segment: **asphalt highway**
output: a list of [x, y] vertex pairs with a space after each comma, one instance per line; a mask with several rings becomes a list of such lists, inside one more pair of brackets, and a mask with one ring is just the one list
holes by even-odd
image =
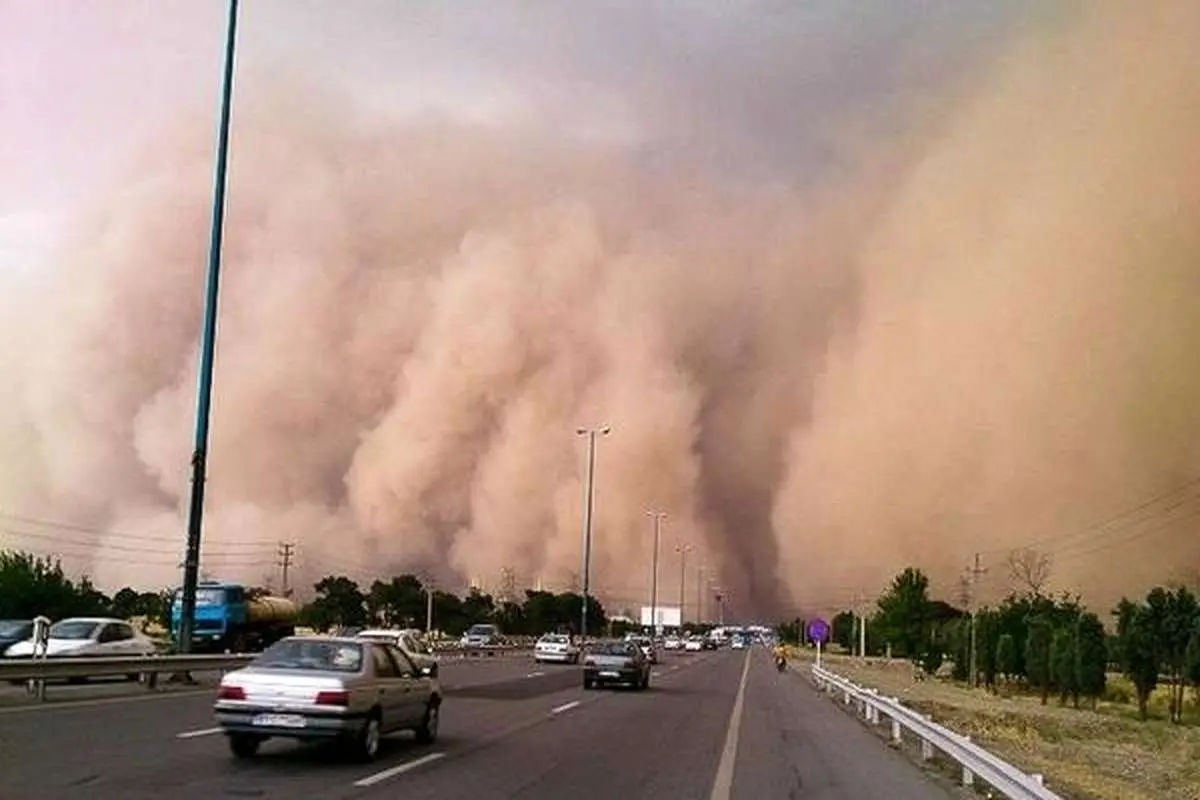
[[288, 798], [515, 798], [759, 800], [800, 798], [815, 800], [929, 800], [951, 796], [947, 790], [814, 690], [799, 673], [777, 674], [766, 651], [758, 650], [671, 655], [655, 668], [650, 691], [583, 691], [577, 666], [536, 665], [527, 657], [443, 664], [442, 683], [446, 695], [440, 737], [432, 746], [419, 746], [405, 733], [388, 740], [377, 762], [367, 765], [348, 763], [330, 749], [271, 740], [253, 762], [235, 762], [211, 719], [212, 688], [68, 700], [45, 705], [0, 707], [0, 796], [11, 800], [163, 798], [196, 800], [225, 797]]

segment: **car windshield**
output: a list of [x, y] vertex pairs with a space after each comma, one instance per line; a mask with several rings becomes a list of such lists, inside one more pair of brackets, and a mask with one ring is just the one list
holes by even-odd
[[67, 640], [85, 640], [93, 638], [93, 634], [99, 626], [99, 623], [91, 621], [65, 620], [53, 624], [49, 630], [49, 637], [54, 639]]
[[0, 620], [0, 637], [9, 637], [26, 635], [32, 629], [32, 623], [25, 620]]
[[634, 644], [627, 642], [609, 642], [597, 645], [593, 650], [594, 653], [601, 655], [626, 656], [634, 654], [636, 647]]
[[490, 636], [495, 634], [496, 630], [495, 626], [489, 625], [473, 625], [467, 632], [467, 636]]
[[543, 641], [547, 643], [558, 644], [564, 644], [569, 641], [567, 635], [551, 634], [543, 637]]
[[[198, 607], [220, 605], [224, 602], [225, 594], [223, 589], [218, 589], [209, 588], [205, 589], [196, 589], [195, 602]], [[183, 589], [175, 591], [175, 604], [182, 604], [183, 594]]]
[[352, 643], [297, 639], [288, 639], [277, 643], [266, 650], [251, 665], [255, 667], [266, 668], [323, 671], [354, 673], [361, 670], [363, 663], [363, 651], [360, 645]]

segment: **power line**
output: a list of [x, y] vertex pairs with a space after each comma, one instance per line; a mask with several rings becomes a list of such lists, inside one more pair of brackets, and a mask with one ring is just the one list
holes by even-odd
[[[174, 541], [168, 537], [129, 533], [108, 529], [62, 522], [0, 512], [0, 520], [43, 528], [82, 533], [91, 533], [114, 539], [132, 541], [139, 541], [162, 544], [167, 544]], [[273, 546], [271, 542], [260, 541], [242, 542], [222, 542], [222, 546], [237, 547], [268, 547]]]

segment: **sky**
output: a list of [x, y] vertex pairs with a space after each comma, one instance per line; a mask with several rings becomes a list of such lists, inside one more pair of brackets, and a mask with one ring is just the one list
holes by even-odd
[[[276, 581], [275, 543], [295, 540], [299, 582], [339, 570], [368, 581], [381, 570], [419, 569], [448, 586], [496, 585], [501, 572], [562, 589], [579, 581], [581, 424], [612, 424], [599, 449], [594, 587], [617, 606], [644, 604], [650, 581], [649, 509], [668, 512], [664, 564], [689, 547], [688, 594], [722, 592], [747, 616], [833, 610], [878, 591], [891, 574], [916, 562], [949, 594], [977, 551], [991, 567], [981, 591], [996, 597], [1011, 587], [1003, 561], [1012, 549], [1034, 544], [1054, 557], [1053, 585], [1107, 600], [1171, 577], [1198, 555], [1188, 480], [1199, 475], [1195, 316], [1197, 167], [1189, 145], [1200, 131], [1193, 36], [1199, 14], [1185, 2], [969, 2], [521, 3], [248, 0], [240, 19], [223, 290], [214, 400], [204, 569], [226, 578]], [[108, 585], [163, 585], [178, 580], [225, 9], [215, 2], [0, 0], [0, 368], [0, 542], [56, 554]], [[1180, 485], [1182, 493], [1105, 529], [1094, 525]], [[678, 569], [663, 567], [662, 592], [677, 597]]]

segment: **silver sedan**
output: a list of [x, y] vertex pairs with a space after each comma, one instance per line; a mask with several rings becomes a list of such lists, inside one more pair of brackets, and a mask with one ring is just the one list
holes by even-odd
[[245, 668], [226, 674], [220, 685], [214, 709], [217, 721], [226, 733], [232, 753], [240, 759], [254, 756], [262, 742], [274, 737], [304, 740], [338, 740], [348, 745], [361, 760], [371, 760], [377, 755], [383, 734], [411, 729], [422, 744], [436, 740], [442, 698], [440, 688], [428, 667], [419, 668], [398, 648], [390, 644], [349, 638], [323, 637], [290, 637], [277, 642]]

